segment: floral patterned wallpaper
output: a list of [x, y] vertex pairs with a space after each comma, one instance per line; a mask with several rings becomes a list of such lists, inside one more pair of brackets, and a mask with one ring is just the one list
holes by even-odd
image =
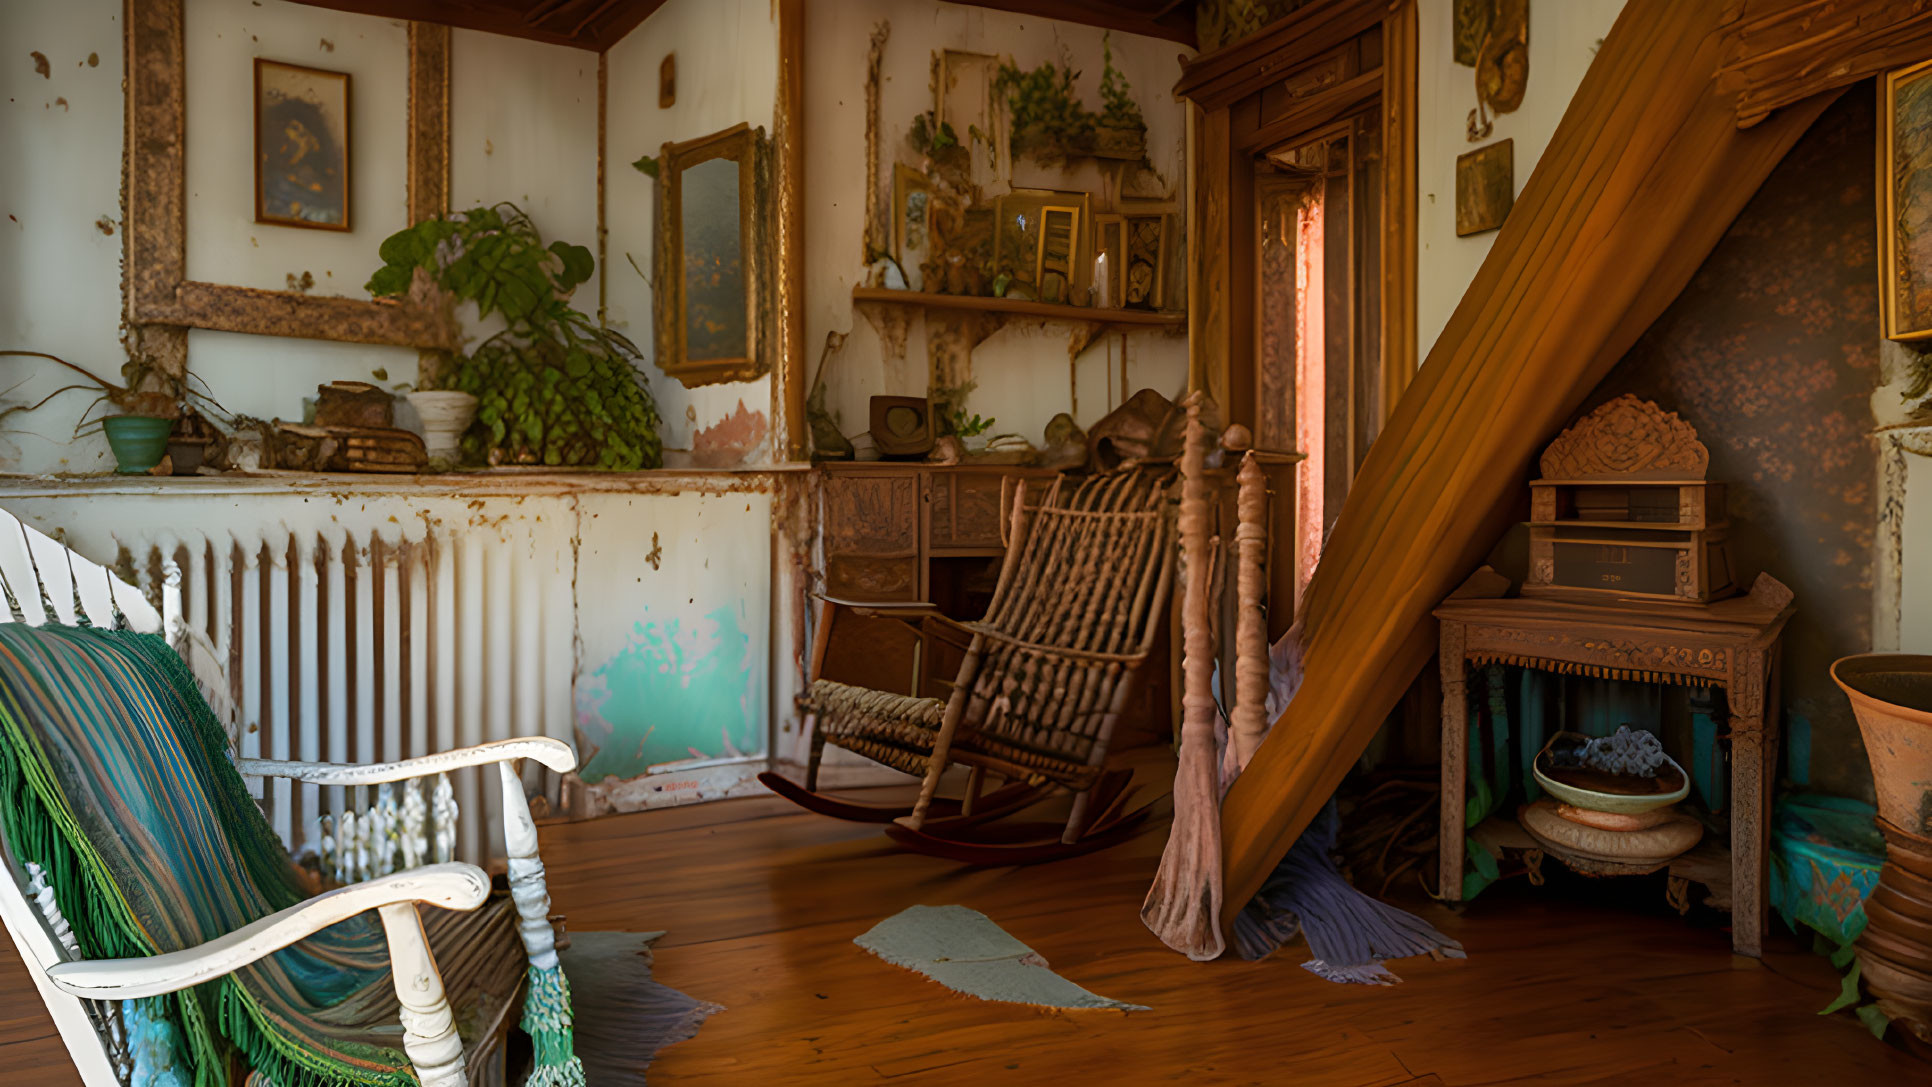
[[1870, 797], [1870, 776], [1856, 723], [1826, 670], [1837, 657], [1869, 649], [1873, 609], [1872, 558], [1877, 519], [1870, 397], [1880, 381], [1874, 189], [1875, 94], [1868, 82], [1847, 89], [1777, 167], [1685, 289], [1599, 387], [1582, 412], [1626, 391], [1654, 401], [1690, 421], [1711, 452], [1709, 478], [1728, 483], [1733, 561], [1745, 581], [1767, 570], [1795, 591], [1798, 612], [1786, 635], [1783, 683], [1786, 778], [1827, 792]]

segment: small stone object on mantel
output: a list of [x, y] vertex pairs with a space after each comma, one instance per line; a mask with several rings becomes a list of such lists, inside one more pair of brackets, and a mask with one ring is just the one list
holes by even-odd
[[1062, 412], [1054, 416], [1046, 426], [1044, 437], [1045, 445], [1041, 452], [1041, 463], [1043, 467], [1063, 471], [1080, 467], [1087, 460], [1087, 434], [1068, 413]]

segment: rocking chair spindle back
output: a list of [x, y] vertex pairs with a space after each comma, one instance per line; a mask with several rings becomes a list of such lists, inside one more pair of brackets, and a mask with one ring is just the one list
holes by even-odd
[[[992, 601], [983, 620], [962, 625], [972, 638], [947, 700], [899, 695], [816, 678], [806, 705], [816, 724], [804, 789], [775, 774], [760, 775], [769, 788], [815, 811], [846, 818], [885, 822], [898, 812], [834, 800], [815, 793], [821, 749], [827, 742], [924, 778], [915, 806], [887, 830], [893, 838], [916, 849], [975, 863], [1024, 863], [1088, 851], [1118, 841], [1145, 812], [1127, 812], [1127, 774], [1105, 771], [1109, 743], [1159, 631], [1176, 561], [1172, 504], [1167, 497], [1167, 474], [1143, 469], [1081, 480], [1059, 479], [1036, 510], [1026, 505], [1023, 482], [1014, 502], [1009, 544]], [[1072, 813], [1053, 841], [1013, 842], [1011, 832], [981, 831], [995, 819], [1026, 806], [1057, 785], [1075, 794]], [[973, 770], [967, 796], [958, 802], [936, 799], [939, 780], [953, 763]], [[986, 772], [1002, 775], [1010, 784], [988, 797], [978, 795]], [[827, 638], [837, 607], [828, 602], [818, 637]]]

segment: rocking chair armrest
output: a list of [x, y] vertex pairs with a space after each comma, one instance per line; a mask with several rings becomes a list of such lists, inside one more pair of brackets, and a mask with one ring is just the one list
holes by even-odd
[[234, 760], [239, 773], [248, 776], [287, 778], [310, 784], [352, 786], [376, 785], [435, 775], [467, 767], [482, 766], [528, 757], [561, 774], [576, 768], [577, 760], [574, 750], [564, 742], [549, 737], [528, 737], [494, 741], [461, 749], [388, 763], [345, 764], [238, 758]]
[[72, 996], [91, 999], [133, 999], [170, 993], [222, 977], [340, 922], [370, 910], [419, 902], [452, 910], [473, 910], [488, 900], [490, 878], [477, 866], [459, 862], [429, 865], [326, 892], [216, 938], [185, 950], [152, 956], [63, 962], [48, 968], [47, 977], [55, 987]]

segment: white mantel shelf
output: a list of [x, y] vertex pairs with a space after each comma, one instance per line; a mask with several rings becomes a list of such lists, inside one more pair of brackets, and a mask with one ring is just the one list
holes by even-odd
[[769, 489], [775, 477], [809, 471], [812, 465], [803, 462], [727, 469], [662, 469], [632, 472], [579, 472], [499, 470], [467, 473], [422, 474], [275, 472], [241, 472], [186, 477], [106, 474], [62, 476], [0, 475], [0, 499], [122, 495], [200, 497], [255, 495], [302, 495], [335, 498], [375, 495], [402, 495], [475, 497], [586, 493], [660, 494], [689, 492], [712, 493]]

